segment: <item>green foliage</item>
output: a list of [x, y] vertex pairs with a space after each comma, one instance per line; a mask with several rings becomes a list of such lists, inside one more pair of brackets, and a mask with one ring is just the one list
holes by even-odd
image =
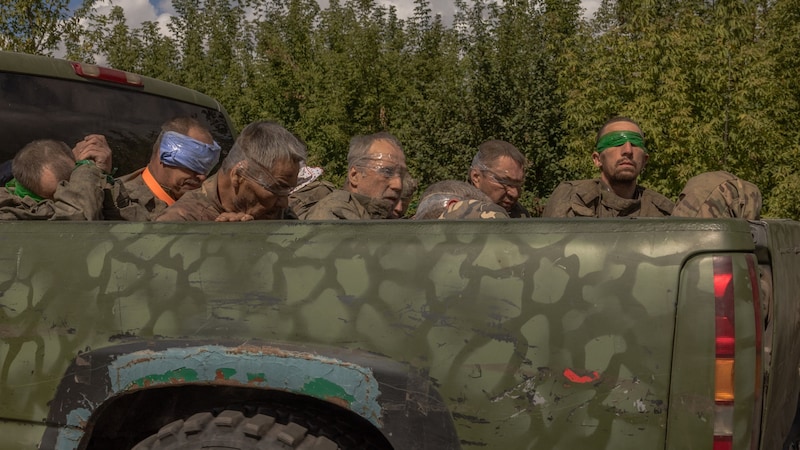
[[800, 193], [800, 72], [800, 1], [680, 0], [605, 0], [593, 18], [581, 19], [580, 0], [453, 0], [457, 10], [451, 26], [432, 13], [430, 0], [415, 0], [413, 15], [400, 20], [395, 9], [375, 0], [331, 0], [324, 10], [313, 0], [172, 0], [176, 12], [165, 32], [152, 22], [130, 29], [120, 8], [101, 14], [89, 0], [69, 15], [66, 0], [2, 2], [1, 47], [34, 53], [51, 53], [60, 42], [70, 58], [102, 63], [192, 87], [219, 99], [239, 127], [260, 119], [278, 120], [308, 143], [311, 164], [325, 167], [327, 178], [338, 183], [344, 178], [349, 139], [354, 135], [386, 130], [403, 141], [412, 174], [420, 180], [420, 190], [441, 179], [464, 179], [477, 146], [487, 139], [505, 139], [517, 146], [531, 161], [526, 176], [524, 204], [535, 211], [560, 180], [596, 177], [591, 157], [596, 130], [612, 115], [626, 115], [638, 121], [646, 135], [651, 158], [641, 182], [675, 199], [688, 178], [704, 171], [728, 170], [758, 184], [765, 196], [765, 215], [800, 218], [800, 208], [794, 200]]
[[68, 20], [68, 0], [0, 0], [0, 49], [15, 52], [50, 55], [57, 47], [62, 33], [73, 24]]

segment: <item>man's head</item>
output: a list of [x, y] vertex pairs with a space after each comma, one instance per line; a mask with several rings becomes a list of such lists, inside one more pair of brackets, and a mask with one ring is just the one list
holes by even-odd
[[307, 152], [304, 144], [290, 132], [275, 122], [260, 121], [252, 123], [243, 129], [223, 163], [219, 173], [218, 185], [224, 206], [228, 212], [247, 214], [257, 220], [264, 219], [280, 219], [288, 206], [288, 196], [297, 184], [298, 174], [301, 162], [305, 161]]
[[473, 185], [462, 181], [452, 180], [443, 180], [435, 183], [429, 186], [422, 195], [414, 217], [414, 219], [420, 220], [431, 219], [437, 219], [444, 213], [451, 204], [461, 201], [476, 200], [487, 203], [493, 203], [489, 197]]
[[154, 144], [153, 151], [148, 168], [156, 180], [174, 199], [178, 199], [188, 191], [199, 188], [202, 183], [219, 160], [221, 150], [218, 144], [214, 141], [210, 131], [195, 119], [188, 117], [179, 117], [169, 121], [162, 125], [162, 131]]
[[631, 119], [624, 117], [615, 117], [606, 122], [599, 131], [596, 138], [596, 151], [591, 155], [595, 166], [601, 169], [601, 180], [612, 188], [624, 185], [635, 185], [638, 177], [646, 165], [649, 157], [644, 145], [644, 136], [639, 126]]
[[469, 174], [469, 182], [486, 194], [492, 201], [509, 211], [520, 197], [524, 181], [524, 171], [527, 165], [527, 161], [524, 155], [514, 146], [508, 142], [500, 140], [490, 140], [480, 145], [472, 163]]
[[44, 199], [53, 199], [56, 189], [61, 181], [68, 181], [75, 166], [75, 162], [72, 151], [66, 143], [54, 140], [36, 140], [23, 147], [15, 156], [12, 163], [13, 174], [18, 183], [22, 185], [36, 195]]
[[382, 132], [374, 134], [354, 137], [351, 141], [348, 156], [348, 177], [345, 189], [352, 192], [376, 199], [382, 199], [392, 202], [393, 205], [401, 199], [403, 187], [403, 180], [407, 173], [405, 158], [402, 148], [396, 138], [388, 133]]
[[402, 190], [400, 199], [395, 204], [390, 218], [394, 219], [403, 218], [405, 215], [410, 205], [411, 200], [418, 187], [418, 181], [411, 177], [407, 172], [406, 175], [403, 179]]

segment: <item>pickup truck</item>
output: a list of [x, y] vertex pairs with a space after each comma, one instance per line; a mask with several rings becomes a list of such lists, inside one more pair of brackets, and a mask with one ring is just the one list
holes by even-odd
[[0, 447], [4, 449], [478, 449], [781, 449], [795, 446], [800, 356], [800, 223], [790, 220], [668, 219], [322, 222], [277, 221], [237, 223], [0, 222]]

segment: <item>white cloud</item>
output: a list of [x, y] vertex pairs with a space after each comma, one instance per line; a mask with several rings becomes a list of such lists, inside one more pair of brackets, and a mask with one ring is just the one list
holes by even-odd
[[[441, 14], [444, 24], [451, 24], [455, 11], [455, 5], [453, 0], [430, 0], [429, 8], [431, 9], [432, 15]], [[393, 5], [396, 9], [398, 17], [403, 18], [409, 17], [413, 14], [415, 6], [413, 2], [409, 0], [380, 0], [381, 5]], [[584, 17], [588, 19], [592, 17], [594, 13], [599, 7], [601, 0], [581, 0], [581, 7], [584, 8]], [[321, 5], [327, 4], [327, 1], [322, 0]]]
[[160, 0], [157, 8], [151, 0], [102, 0], [94, 5], [98, 13], [103, 14], [109, 14], [113, 6], [121, 6], [124, 12], [126, 23], [131, 29], [140, 27], [143, 23], [148, 21], [157, 23], [162, 33], [169, 34], [167, 26], [169, 19], [174, 13], [171, 0]]

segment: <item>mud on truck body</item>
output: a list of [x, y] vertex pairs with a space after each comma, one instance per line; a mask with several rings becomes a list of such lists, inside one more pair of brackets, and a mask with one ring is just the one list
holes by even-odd
[[65, 222], [3, 222], [0, 228], [0, 447], [6, 449], [254, 448], [383, 449], [655, 449], [780, 449], [789, 444], [798, 398], [798, 347], [800, 223], [792, 221], [666, 219], [451, 221], [183, 223]]

